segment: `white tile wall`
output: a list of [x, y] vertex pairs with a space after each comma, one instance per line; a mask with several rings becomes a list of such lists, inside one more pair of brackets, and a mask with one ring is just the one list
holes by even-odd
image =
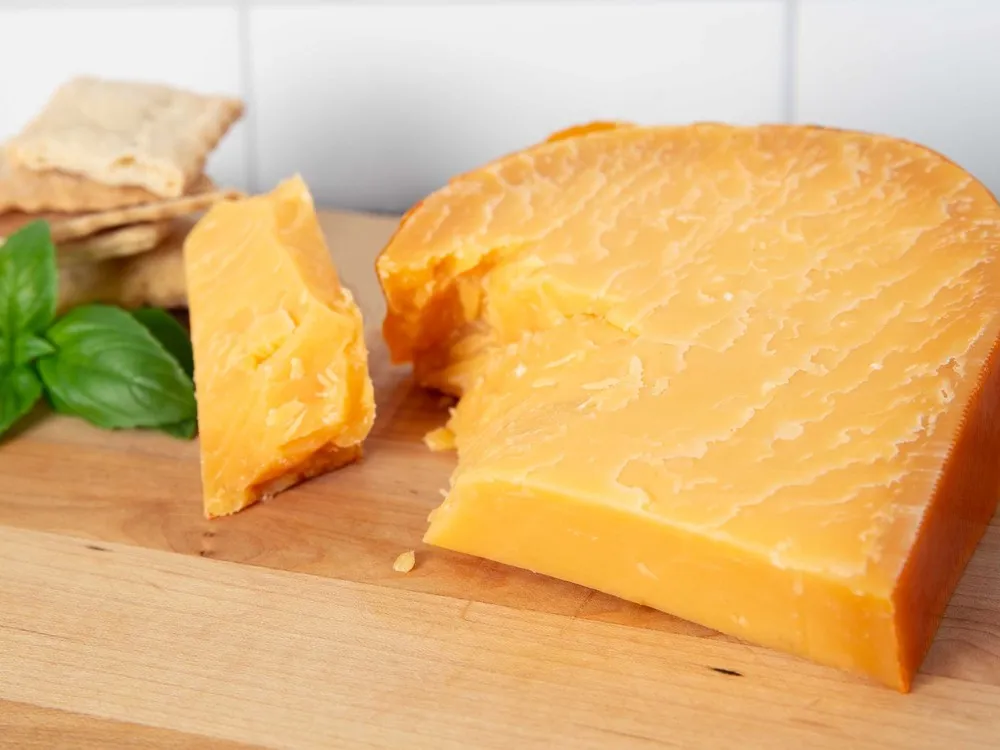
[[1000, 0], [521, 0], [502, 3], [497, 0], [317, 0], [294, 4], [269, 0], [0, 0], [0, 140], [17, 131], [62, 80], [79, 73], [164, 81], [208, 92], [240, 93], [248, 100], [249, 116], [226, 139], [209, 166], [214, 177], [229, 184], [261, 190], [296, 170], [307, 177], [322, 204], [398, 211], [458, 171], [538, 139], [553, 129], [591, 118], [621, 118], [647, 122], [796, 120], [882, 131], [922, 141], [954, 158], [1000, 192], [1000, 14]]
[[680, 122], [698, 118], [756, 121], [782, 117], [782, 5], [775, 2], [658, 2], [576, 3], [559, 0], [552, 2], [456, 5], [334, 3], [312, 8], [252, 8], [250, 26], [260, 179], [265, 188], [284, 176], [292, 164], [325, 199], [344, 206], [402, 209], [455, 174], [507, 151], [526, 145], [565, 125], [600, 118]]

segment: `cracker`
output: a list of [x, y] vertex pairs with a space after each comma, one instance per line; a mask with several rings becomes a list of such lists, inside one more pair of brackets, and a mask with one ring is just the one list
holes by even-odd
[[58, 89], [40, 114], [7, 144], [7, 155], [13, 165], [37, 171], [53, 169], [85, 176], [91, 180], [111, 186], [136, 186], [165, 198], [177, 198], [183, 195], [187, 186], [202, 172], [207, 156], [243, 112], [243, 102], [233, 98], [203, 95], [157, 84], [106, 80], [79, 76]]
[[183, 251], [184, 234], [173, 240], [173, 238], [158, 249], [124, 260], [119, 287], [119, 304], [125, 307], [132, 308], [148, 305], [169, 308], [187, 307], [187, 292]]
[[187, 301], [183, 254], [183, 243], [190, 223], [174, 232], [163, 245], [153, 250], [132, 257], [107, 259], [95, 262], [68, 261], [62, 257], [58, 263], [59, 281], [58, 309], [60, 313], [81, 304], [97, 303], [112, 304], [131, 309], [148, 305], [169, 308], [186, 307]]
[[161, 221], [185, 216], [202, 211], [221, 201], [240, 198], [243, 194], [235, 190], [219, 190], [212, 192], [125, 208], [79, 215], [50, 222], [53, 240], [57, 242], [64, 240], [87, 236], [108, 228], [136, 223]]
[[111, 258], [126, 257], [151, 250], [159, 245], [172, 231], [171, 221], [161, 221], [129, 225], [108, 229], [89, 236], [63, 242], [57, 248], [60, 256], [70, 261], [89, 262]]
[[213, 191], [171, 200], [99, 212], [78, 214], [64, 214], [49, 212], [38, 214], [11, 213], [0, 216], [0, 236], [6, 236], [25, 224], [38, 218], [49, 221], [53, 241], [60, 245], [67, 241], [89, 236], [110, 228], [139, 223], [157, 222], [184, 216], [202, 211], [221, 201], [244, 197], [241, 192], [234, 190], [213, 190]]
[[131, 187], [113, 187], [100, 184], [81, 176], [53, 170], [38, 172], [10, 165], [4, 154], [0, 151], [0, 212], [12, 210], [27, 212], [54, 211], [74, 212], [103, 210], [159, 200], [159, 197], [141, 188]]

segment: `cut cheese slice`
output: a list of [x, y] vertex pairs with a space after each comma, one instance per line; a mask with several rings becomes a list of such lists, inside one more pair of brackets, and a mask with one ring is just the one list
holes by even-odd
[[956, 582], [996, 507], [1000, 484], [1000, 374], [995, 354], [1000, 327], [1000, 209], [989, 192], [960, 168], [920, 146], [877, 136], [792, 126], [745, 128], [705, 125], [685, 128], [621, 128], [538, 145], [457, 180], [412, 211], [378, 262], [389, 309], [384, 331], [397, 360], [412, 360], [421, 382], [464, 395], [450, 423], [460, 459], [447, 500], [433, 516], [426, 541], [576, 582], [658, 608], [731, 634], [875, 677], [908, 690]]
[[335, 469], [358, 458], [374, 417], [373, 388], [368, 372], [361, 314], [349, 291], [342, 287], [324, 241], [306, 184], [294, 177], [268, 195], [216, 206], [190, 231], [184, 251], [195, 363], [205, 514], [209, 517], [231, 514], [259, 500], [266, 499], [304, 479]]

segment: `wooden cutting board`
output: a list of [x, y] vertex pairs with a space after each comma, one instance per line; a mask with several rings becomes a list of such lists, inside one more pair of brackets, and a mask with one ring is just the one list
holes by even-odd
[[[383, 309], [373, 270], [374, 257], [395, 226], [392, 220], [330, 212], [322, 219], [342, 275], [361, 301], [368, 327], [379, 415], [363, 463], [314, 481], [232, 518], [209, 522], [201, 516], [197, 445], [141, 432], [110, 433], [41, 412], [0, 447], [0, 746], [22, 748], [197, 747], [586, 748], [597, 747], [1000, 748], [1000, 521], [995, 519], [963, 578], [914, 690], [906, 695], [579, 587], [420, 544], [427, 514], [438, 502], [455, 459], [427, 451], [420, 438], [446, 418], [440, 398], [412, 388], [406, 370], [390, 367], [379, 332]], [[397, 554], [412, 549], [417, 553], [416, 569], [404, 576], [391, 569]]]

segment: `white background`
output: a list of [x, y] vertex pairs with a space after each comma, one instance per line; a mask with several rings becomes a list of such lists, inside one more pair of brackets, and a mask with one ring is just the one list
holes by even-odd
[[189, 2], [0, 0], [0, 140], [16, 132], [63, 80], [80, 73], [167, 82], [207, 92], [241, 94], [249, 111], [213, 157], [209, 171], [221, 182], [260, 191], [295, 171], [304, 175], [322, 205], [397, 212], [460, 171], [544, 137], [550, 131], [590, 119], [623, 119], [646, 123], [680, 123], [694, 120], [811, 122], [880, 131], [920, 141], [952, 157], [1000, 193], [1000, 0], [542, 0], [453, 2], [350, 0], [289, 3], [244, 0]]

